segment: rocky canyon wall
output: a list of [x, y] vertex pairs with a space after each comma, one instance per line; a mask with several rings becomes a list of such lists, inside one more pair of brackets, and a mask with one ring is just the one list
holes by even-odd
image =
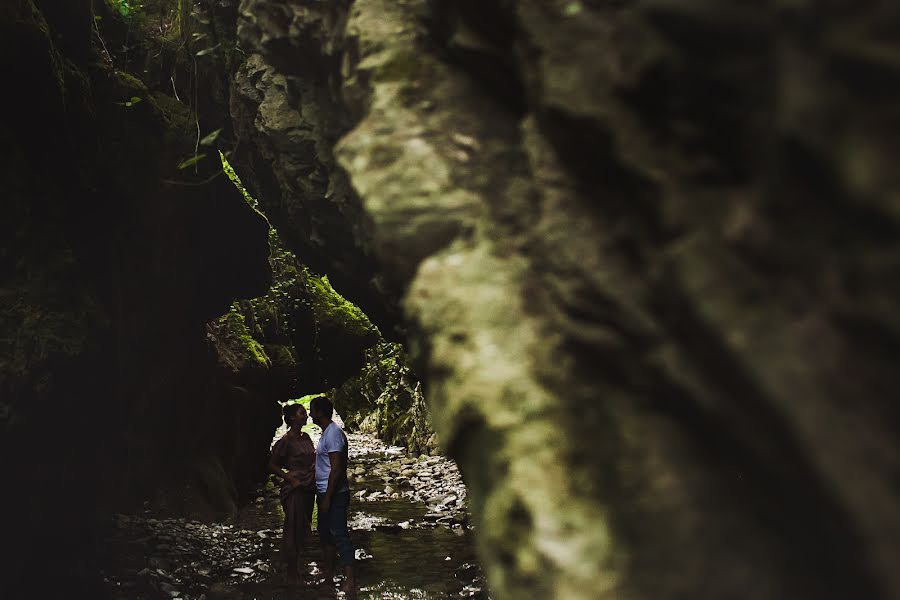
[[[105, 503], [151, 498], [174, 509], [229, 510], [253, 475], [277, 418], [275, 400], [301, 391], [296, 377], [325, 387], [351, 374], [375, 340], [365, 329], [326, 350], [341, 362], [324, 371], [302, 340], [319, 329], [316, 312], [280, 303], [314, 297], [301, 265], [309, 265], [365, 310], [388, 337], [407, 341], [442, 444], [459, 462], [470, 490], [480, 553], [496, 598], [900, 598], [900, 510], [896, 356], [900, 347], [896, 151], [900, 87], [898, 10], [892, 2], [711, 2], [704, 0], [395, 0], [201, 0], [137, 45], [129, 25], [100, 3], [15, 0], [0, 5], [0, 64], [12, 106], [0, 124], [4, 194], [0, 224], [0, 446], [5, 490], [4, 583], [46, 578], [46, 551], [75, 554], [91, 535], [91, 516]], [[397, 409], [379, 402], [393, 388], [424, 428], [421, 391], [386, 354], [338, 393], [366, 401], [355, 416], [390, 438]], [[297, 259], [273, 256], [277, 288], [270, 287], [269, 225], [222, 175], [214, 145], [196, 165], [178, 169], [218, 127], [218, 142]]]
[[[895, 3], [636, 1], [484, 1], [364, 0], [329, 2], [242, 0], [238, 32], [249, 55], [237, 85], [248, 90], [270, 81], [247, 138], [270, 136], [256, 146], [275, 172], [300, 185], [304, 169], [314, 171], [313, 204], [338, 196], [330, 210], [352, 216], [355, 253], [378, 256], [384, 268], [383, 288], [404, 291], [404, 322], [439, 435], [467, 477], [480, 550], [497, 598], [900, 598], [899, 547], [897, 369], [898, 180], [892, 165], [898, 121], [897, 10]], [[312, 166], [294, 157], [317, 155]]]
[[[87, 565], [98, 526], [113, 510], [138, 510], [146, 505], [173, 514], [211, 517], [229, 515], [264, 476], [272, 433], [280, 421], [277, 402], [338, 386], [367, 363], [365, 352], [382, 337], [368, 317], [338, 294], [321, 270], [314, 272], [306, 265], [330, 266], [336, 280], [350, 282], [355, 301], [373, 308], [386, 332], [397, 321], [378, 285], [367, 236], [353, 232], [366, 227], [358, 202], [331, 213], [317, 205], [303, 215], [277, 195], [263, 207], [284, 221], [303, 260], [287, 249], [254, 200], [220, 161], [219, 149], [241, 162], [248, 181], [264, 190], [271, 173], [258, 166], [282, 155], [266, 153], [249, 141], [242, 148], [231, 119], [233, 74], [245, 59], [236, 44], [237, 2], [182, 3], [149, 0], [139, 6], [102, 0], [69, 2], [15, 0], [0, 7], [0, 75], [10, 92], [10, 105], [0, 127], [4, 151], [0, 260], [0, 449], [4, 487], [0, 511], [8, 523], [1, 546], [0, 597], [33, 597], [37, 581], [45, 597], [93, 595], [98, 574]], [[311, 219], [304, 231], [295, 219]]]
[[132, 37], [129, 57], [122, 48], [125, 24], [102, 3], [14, 1], [0, 6], [0, 70], [7, 99], [0, 128], [3, 192], [0, 240], [0, 449], [4, 487], [0, 508], [4, 521], [0, 594], [4, 597], [78, 597], [96, 574], [77, 571], [78, 560], [88, 556], [97, 516], [105, 510], [134, 508], [146, 500], [172, 510], [194, 510], [208, 514], [232, 511], [248, 478], [259, 478], [279, 411], [265, 385], [254, 386], [224, 371], [207, 336], [206, 322], [227, 311], [233, 299], [264, 295], [271, 281], [266, 220], [251, 209], [225, 175], [215, 151], [189, 168], [177, 168], [196, 153], [198, 126], [209, 132], [207, 117], [175, 98], [167, 76], [162, 91], [136, 63], [140, 56]]

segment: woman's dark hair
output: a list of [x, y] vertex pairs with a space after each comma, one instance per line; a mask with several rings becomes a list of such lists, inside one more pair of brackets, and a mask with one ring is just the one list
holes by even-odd
[[286, 425], [290, 426], [290, 421], [295, 417], [297, 413], [303, 406], [300, 404], [291, 404], [283, 407], [282, 411], [283, 413], [283, 418]]

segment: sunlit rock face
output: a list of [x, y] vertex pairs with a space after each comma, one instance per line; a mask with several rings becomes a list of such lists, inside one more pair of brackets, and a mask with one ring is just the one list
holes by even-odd
[[[326, 272], [339, 292], [361, 307], [378, 327], [383, 342], [398, 338], [400, 288], [406, 281], [380, 268], [373, 249], [371, 221], [334, 154], [334, 145], [352, 126], [350, 113], [343, 109], [340, 68], [344, 53], [342, 21], [347, 17], [339, 4], [322, 5], [315, 14], [299, 4], [276, 4], [266, 1], [241, 3], [235, 38], [245, 60], [235, 66], [230, 101], [234, 141], [229, 159], [288, 247], [313, 271]], [[341, 355], [354, 355], [359, 342], [346, 332], [333, 328], [317, 332], [314, 343], [295, 344], [295, 349], [311, 348], [314, 344], [330, 346], [330, 351], [316, 352], [315, 372], [301, 374], [302, 394], [334, 388], [336, 406], [350, 428], [362, 427], [389, 442], [407, 445], [412, 451], [432, 452], [437, 444], [426, 416], [422, 392], [405, 359], [388, 358], [369, 342], [366, 365], [361, 372], [355, 356], [347, 361]], [[323, 386], [310, 390], [308, 383], [322, 379], [323, 370], [341, 374], [350, 367], [358, 377], [325, 377]], [[213, 13], [218, 2], [206, 2], [207, 11]]]
[[343, 11], [334, 2], [304, 13], [309, 19], [298, 18], [292, 5], [264, 1], [242, 3], [235, 40], [246, 58], [235, 69], [231, 94], [231, 111], [236, 140], [231, 160], [243, 180], [260, 202], [262, 209], [276, 225], [287, 246], [315, 272], [327, 272], [337, 289], [381, 325], [387, 336], [398, 320], [396, 302], [382, 277], [371, 246], [370, 222], [344, 172], [337, 167], [332, 147], [349, 128], [348, 114], [340, 109], [340, 81], [334, 77], [341, 57], [339, 20]]
[[[900, 541], [898, 416], [892, 400], [898, 387], [898, 181], [893, 164], [899, 89], [896, 4], [883, 0], [843, 7], [801, 3], [671, 2], [363, 0], [330, 3], [243, 1], [244, 41], [255, 45], [266, 64], [306, 74], [294, 92], [260, 99], [257, 117], [305, 136], [320, 123], [339, 123], [340, 136], [316, 138], [316, 152], [329, 181], [336, 181], [326, 143], [336, 140], [335, 154], [372, 223], [371, 241], [392, 280], [405, 289], [404, 312], [439, 434], [461, 465], [471, 491], [481, 553], [497, 598], [887, 598], [900, 596]], [[276, 118], [291, 97], [307, 125]], [[289, 89], [292, 83], [263, 70], [248, 78]], [[314, 144], [276, 136], [296, 153]]]

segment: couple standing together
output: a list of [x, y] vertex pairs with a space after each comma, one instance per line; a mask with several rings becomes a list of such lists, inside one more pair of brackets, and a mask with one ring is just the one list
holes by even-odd
[[348, 593], [355, 588], [354, 569], [354, 550], [347, 527], [347, 514], [350, 494], [347, 476], [348, 448], [347, 437], [339, 426], [332, 421], [333, 405], [326, 397], [316, 397], [311, 402], [309, 411], [313, 422], [322, 429], [322, 435], [315, 449], [309, 435], [301, 431], [307, 420], [307, 412], [301, 404], [286, 405], [283, 410], [284, 420], [290, 430], [273, 445], [269, 468], [271, 473], [283, 480], [280, 496], [285, 515], [283, 538], [283, 548], [288, 567], [288, 583], [299, 583], [300, 556], [309, 534], [314, 500], [318, 503], [318, 531], [325, 555], [323, 572], [329, 582], [333, 577], [336, 557], [339, 557], [346, 579], [342, 589]]

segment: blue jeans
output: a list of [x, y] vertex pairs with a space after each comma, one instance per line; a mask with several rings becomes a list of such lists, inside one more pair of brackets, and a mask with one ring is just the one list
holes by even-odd
[[355, 555], [354, 547], [350, 539], [347, 523], [348, 509], [350, 497], [350, 490], [337, 492], [332, 495], [330, 509], [326, 512], [321, 511], [321, 504], [325, 495], [317, 492], [317, 499], [319, 507], [318, 518], [318, 531], [322, 544], [335, 546], [342, 566], [353, 566]]

